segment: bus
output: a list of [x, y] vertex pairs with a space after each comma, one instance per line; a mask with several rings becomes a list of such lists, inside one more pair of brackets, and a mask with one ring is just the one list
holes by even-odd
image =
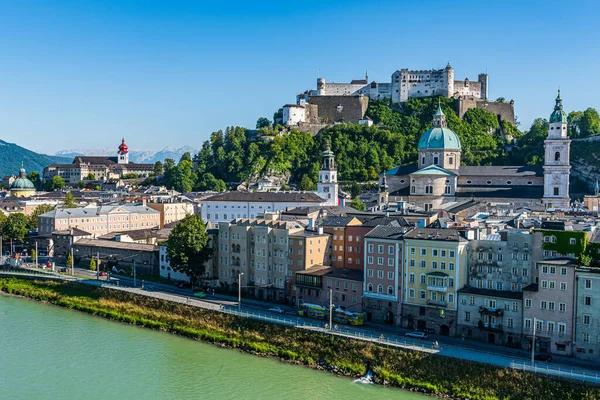
[[314, 304], [308, 303], [304, 303], [299, 306], [298, 311], [298, 315], [303, 316], [320, 319], [324, 320], [327, 315], [327, 308]]
[[333, 318], [335, 322], [348, 324], [356, 326], [363, 325], [364, 317], [362, 313], [355, 313], [345, 310], [339, 308], [334, 311]]

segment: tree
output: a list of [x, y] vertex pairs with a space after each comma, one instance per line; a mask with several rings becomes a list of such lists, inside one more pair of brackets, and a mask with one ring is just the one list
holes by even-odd
[[271, 126], [271, 121], [268, 119], [264, 117], [259, 117], [256, 123], [256, 129], [258, 129]]
[[94, 257], [93, 256], [90, 260], [89, 265], [89, 269], [92, 271], [96, 271], [97, 267], [97, 265], [96, 261]]
[[349, 206], [359, 211], [365, 211], [366, 209], [366, 205], [357, 197], [356, 197], [350, 202]]
[[163, 165], [161, 161], [156, 161], [154, 165], [154, 174], [155, 176], [159, 176], [163, 175], [164, 171]]
[[308, 191], [315, 190], [316, 186], [312, 180], [308, 175], [303, 175], [302, 179], [298, 185], [298, 189], [304, 191]]
[[164, 165], [163, 184], [168, 188], [172, 188], [173, 184], [173, 178], [174, 172], [176, 168], [175, 162], [172, 158], [168, 158], [164, 160]]
[[184, 273], [194, 282], [199, 278], [203, 276], [205, 272], [205, 262], [209, 260], [213, 250], [208, 245], [208, 236], [204, 222], [198, 214], [193, 214], [185, 217], [178, 225], [174, 227], [169, 237], [167, 247], [167, 255], [173, 270]]
[[94, 174], [92, 173], [88, 173], [87, 178], [86, 176], [86, 180], [94, 180], [96, 179]]
[[182, 160], [178, 165], [175, 170], [173, 176], [173, 188], [178, 191], [183, 193], [185, 192], [189, 192], [193, 189], [195, 181], [195, 175], [193, 171], [193, 166], [191, 160]]
[[78, 186], [81, 190], [82, 189], [86, 187], [86, 183], [83, 181], [78, 181]]
[[35, 248], [32, 248], [30, 252], [31, 259], [35, 262], [35, 261], [37, 254]]
[[63, 201], [63, 208], [76, 208], [79, 206], [78, 205], [71, 191], [68, 191], [65, 195], [65, 197]]
[[46, 188], [45, 186], [46, 191], [53, 191], [62, 189], [65, 185], [64, 179], [58, 175], [54, 175], [51, 180], [46, 183]]
[[73, 264], [73, 259], [70, 252], [67, 255], [66, 261], [66, 265], [67, 267], [71, 267]]
[[33, 212], [27, 217], [28, 219], [28, 227], [31, 228], [37, 228], [38, 226], [39, 216], [48, 212], [52, 211], [54, 208], [54, 206], [49, 204], [42, 204], [38, 206], [33, 210]]
[[500, 103], [504, 103], [505, 102], [505, 98], [503, 97], [498, 97], [496, 100], [496, 102]]
[[192, 161], [190, 152], [186, 152], [184, 153], [183, 153], [180, 159], [180, 163], [182, 161]]
[[2, 224], [1, 229], [3, 238], [8, 238], [13, 239], [17, 241], [22, 242], [24, 238], [28, 231], [28, 219], [24, 214], [20, 213], [11, 213], [8, 217]]
[[222, 192], [227, 190], [227, 187], [224, 181], [220, 179], [216, 179], [212, 173], [203, 173], [198, 175], [197, 183], [194, 190], [203, 191], [211, 191]]
[[31, 171], [27, 176], [27, 177], [34, 185], [38, 190], [42, 188], [42, 184], [39, 173], [36, 171]]
[[101, 186], [99, 185], [95, 185], [94, 188], [95, 191], [99, 191], [101, 190]]

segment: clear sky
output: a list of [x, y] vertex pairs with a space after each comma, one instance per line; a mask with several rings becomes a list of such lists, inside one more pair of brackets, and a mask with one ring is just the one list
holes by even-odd
[[476, 79], [479, 72], [489, 72], [489, 97], [513, 98], [522, 129], [528, 127], [534, 118], [550, 116], [557, 87], [561, 87], [566, 111], [600, 107], [600, 81], [597, 77], [600, 5], [594, 1], [501, 1], [325, 1], [184, 1], [176, 0], [154, 1], [80, 1], [0, 1], [0, 138], [40, 152], [52, 153], [62, 149], [116, 147], [124, 135], [131, 148], [153, 148], [191, 146], [199, 147], [212, 131], [231, 125], [253, 127], [258, 116], [271, 117], [282, 104], [294, 102], [296, 93], [316, 86], [317, 70], [329, 81], [343, 82], [362, 77], [368, 68], [370, 81], [389, 82], [392, 73], [399, 68], [421, 69], [442, 68], [450, 60], [457, 79]]

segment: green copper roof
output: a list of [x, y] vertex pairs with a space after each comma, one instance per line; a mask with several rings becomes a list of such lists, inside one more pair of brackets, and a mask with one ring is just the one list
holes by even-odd
[[412, 173], [409, 175], [435, 175], [452, 176], [456, 176], [456, 174], [450, 171], [444, 169], [436, 165], [431, 165], [427, 167]]
[[11, 184], [10, 189], [11, 190], [15, 191], [24, 190], [35, 190], [35, 186], [34, 185], [26, 176], [26, 170], [22, 167], [19, 172], [19, 178], [15, 179], [13, 183]]
[[441, 104], [438, 104], [438, 107], [436, 113], [435, 112], [434, 116], [438, 116], [445, 115], [442, 110], [441, 108]]
[[449, 149], [460, 150], [462, 149], [460, 141], [455, 132], [448, 128], [432, 128], [423, 133], [418, 144], [418, 150], [435, 149]]
[[567, 123], [567, 115], [565, 111], [563, 109], [562, 103], [562, 99], [560, 95], [560, 89], [556, 98], [556, 102], [553, 113], [551, 115], [549, 121], [551, 123]]

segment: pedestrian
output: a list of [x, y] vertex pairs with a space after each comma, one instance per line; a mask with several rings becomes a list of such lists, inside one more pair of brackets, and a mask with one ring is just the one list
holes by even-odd
[[465, 336], [463, 333], [461, 336], [461, 340], [464, 341], [465, 340]]
[[384, 339], [385, 339], [383, 334], [381, 334], [379, 338], [381, 342], [382, 341], [383, 343]]
[[334, 325], [334, 330], [337, 330], [335, 331], [339, 330], [339, 327], [336, 323], [336, 325]]
[[325, 327], [325, 329], [329, 329], [329, 326], [326, 322]]

